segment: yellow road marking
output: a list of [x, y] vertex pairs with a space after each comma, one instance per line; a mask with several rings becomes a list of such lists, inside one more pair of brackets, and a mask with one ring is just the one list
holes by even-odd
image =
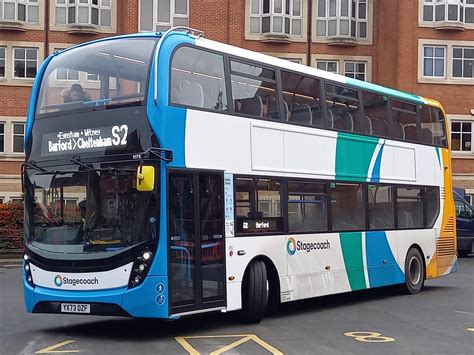
[[209, 355], [219, 355], [240, 345], [252, 339], [248, 336], [245, 337], [240, 339], [232, 343], [217, 350], [210, 353]]
[[474, 328], [467, 328], [468, 331], [474, 332]]
[[175, 337], [175, 340], [191, 355], [200, 355], [200, 353], [191, 346], [184, 338], [185, 337]]
[[356, 340], [362, 342], [378, 343], [393, 342], [395, 341], [395, 339], [390, 337], [384, 336], [381, 335], [381, 333], [375, 332], [347, 332], [343, 334], [346, 336], [351, 337], [352, 337]]
[[60, 343], [47, 347], [36, 352], [36, 354], [58, 353], [77, 353], [81, 351], [77, 350], [57, 350], [57, 349], [75, 342], [75, 340], [67, 340]]
[[251, 341], [256, 343], [274, 355], [283, 355], [283, 353], [277, 349], [261, 339], [257, 336], [253, 334], [241, 334], [239, 335], [226, 335], [204, 336], [197, 336], [175, 337], [176, 341], [191, 355], [200, 355], [199, 351], [198, 351], [187, 342], [186, 339], [201, 339], [224, 338], [242, 338], [235, 341], [230, 344], [216, 350], [210, 353], [210, 355], [219, 355], [225, 352], [235, 348], [246, 342]]

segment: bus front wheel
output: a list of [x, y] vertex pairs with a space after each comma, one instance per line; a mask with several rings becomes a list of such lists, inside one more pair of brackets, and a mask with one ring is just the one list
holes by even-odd
[[268, 283], [266, 267], [263, 261], [256, 260], [251, 263], [248, 268], [245, 275], [242, 291], [242, 302], [243, 300], [242, 315], [243, 319], [247, 322], [254, 323], [258, 323], [263, 319], [268, 299]]
[[405, 290], [410, 294], [414, 294], [419, 293], [422, 288], [424, 284], [425, 278], [425, 268], [424, 264], [423, 259], [419, 250], [415, 248], [411, 248], [408, 252], [405, 262]]

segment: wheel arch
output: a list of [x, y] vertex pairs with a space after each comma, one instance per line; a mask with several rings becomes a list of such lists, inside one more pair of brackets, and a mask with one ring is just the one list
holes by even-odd
[[[417, 249], [420, 253], [422, 258], [425, 276], [425, 280], [427, 277], [427, 271], [426, 258], [422, 248], [421, 247], [418, 243], [414, 243], [410, 245], [405, 254], [405, 261], [406, 263], [406, 258], [410, 250], [413, 248]], [[405, 271], [406, 273], [406, 270]]]

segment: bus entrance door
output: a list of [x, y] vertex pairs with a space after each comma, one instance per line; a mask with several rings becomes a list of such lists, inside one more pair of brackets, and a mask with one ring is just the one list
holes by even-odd
[[177, 170], [170, 172], [169, 179], [168, 211], [169, 265], [170, 313], [175, 314], [225, 306], [225, 268], [224, 259], [225, 247], [224, 243], [223, 176], [221, 172], [209, 173], [194, 172], [190, 173], [183, 170]]

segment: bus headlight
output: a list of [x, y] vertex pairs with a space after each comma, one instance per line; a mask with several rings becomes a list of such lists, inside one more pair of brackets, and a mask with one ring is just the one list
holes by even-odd
[[139, 285], [144, 281], [147, 274], [152, 263], [154, 255], [151, 251], [145, 250], [137, 256], [132, 269], [131, 276], [130, 274], [129, 288], [137, 287]]

